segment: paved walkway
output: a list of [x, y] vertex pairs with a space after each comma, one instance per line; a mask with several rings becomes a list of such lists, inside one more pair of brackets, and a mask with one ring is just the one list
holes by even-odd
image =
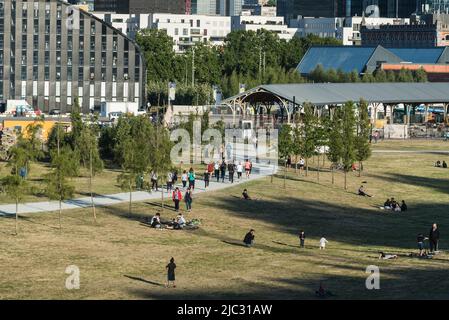
[[[262, 174], [263, 175], [252, 174], [251, 179], [242, 178], [239, 183], [236, 178], [237, 174], [235, 172], [235, 180], [234, 184], [231, 184], [226, 176], [225, 183], [217, 183], [215, 179], [211, 178], [210, 186], [206, 189], [204, 189], [204, 180], [197, 180], [196, 183], [195, 194], [220, 190], [250, 181], [267, 176]], [[35, 213], [55, 211], [59, 210], [59, 201], [45, 201], [43, 202], [36, 202], [19, 204], [19, 213]], [[105, 195], [98, 195], [94, 197], [94, 202], [96, 206], [110, 206], [130, 201], [129, 200], [129, 193], [117, 193], [119, 194]], [[91, 206], [91, 197], [85, 197], [64, 201], [62, 204], [62, 209], [64, 210], [84, 208]], [[150, 193], [141, 191], [133, 192], [132, 195], [132, 200], [136, 202], [151, 200], [161, 200], [161, 188], [159, 191]], [[15, 214], [15, 204], [5, 204], [0, 206], [0, 216], [13, 215]], [[171, 197], [171, 193], [167, 193], [167, 189], [164, 189], [164, 198], [166, 199]], [[177, 185], [182, 191], [182, 184]]]

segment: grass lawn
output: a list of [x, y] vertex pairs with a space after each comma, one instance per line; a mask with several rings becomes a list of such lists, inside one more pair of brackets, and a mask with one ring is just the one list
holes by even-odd
[[[63, 212], [63, 231], [57, 230], [57, 213], [23, 215], [20, 224], [20, 234], [13, 237], [14, 219], [0, 219], [0, 248], [1, 254], [0, 283], [0, 298], [77, 299], [176, 299], [209, 298], [316, 299], [314, 294], [321, 280], [326, 289], [332, 291], [337, 299], [392, 299], [419, 298], [426, 299], [449, 298], [449, 256], [447, 252], [449, 232], [449, 170], [434, 168], [435, 155], [415, 154], [375, 153], [366, 164], [363, 178], [350, 172], [348, 191], [343, 190], [343, 176], [336, 174], [336, 184], [332, 187], [330, 173], [320, 173], [320, 183], [316, 182], [316, 172], [311, 171], [308, 178], [289, 172], [285, 190], [281, 173], [271, 184], [270, 177], [250, 182], [244, 186], [257, 201], [244, 201], [237, 198], [244, 187], [240, 185], [221, 191], [198, 195], [194, 200], [192, 212], [186, 216], [202, 219], [200, 230], [190, 231], [154, 230], [140, 224], [141, 219], [152, 216], [160, 208], [154, 204], [135, 203], [133, 216], [127, 215], [127, 204], [97, 210], [99, 223], [95, 226], [89, 209], [67, 211]], [[440, 225], [442, 253], [431, 260], [423, 260], [406, 256], [416, 250], [416, 235], [420, 232], [427, 234], [433, 221]], [[65, 270], [70, 264], [80, 267], [81, 289], [68, 291], [65, 287]], [[378, 210], [386, 198], [406, 199], [410, 211], [398, 214]], [[165, 266], [172, 255], [177, 260], [177, 289], [167, 289], [162, 286], [166, 277]], [[366, 269], [368, 265], [380, 266], [380, 290], [365, 289]], [[239, 244], [250, 227], [256, 229], [256, 246], [249, 249]], [[374, 194], [374, 198], [362, 198], [354, 194], [363, 180], [368, 193]], [[304, 228], [307, 237], [305, 250], [298, 248], [297, 232]], [[399, 255], [399, 259], [383, 261], [377, 258], [379, 250]], [[375, 148], [384, 149], [404, 148], [402, 143], [382, 142]], [[326, 251], [318, 251], [318, 240], [323, 234], [329, 241]], [[415, 147], [425, 150], [449, 146], [443, 142]], [[168, 220], [176, 214], [166, 208], [161, 216]], [[449, 160], [449, 155], [439, 158]]]
[[[23, 202], [33, 202], [48, 201], [48, 198], [45, 194], [44, 176], [50, 172], [50, 166], [46, 163], [32, 163], [30, 173], [28, 178], [32, 191], [24, 197]], [[105, 168], [103, 171], [95, 176], [93, 182], [95, 193], [104, 195], [124, 192], [117, 182], [117, 176], [122, 172], [117, 169]], [[78, 198], [90, 196], [89, 189], [89, 174], [88, 170], [81, 168], [79, 177], [73, 178], [71, 179], [71, 183], [75, 188], [74, 198]], [[0, 162], [0, 177], [4, 177], [10, 173], [11, 169], [6, 162]], [[14, 203], [7, 194], [0, 192], [0, 204]], [[198, 176], [202, 176], [204, 170], [204, 166], [198, 165], [194, 167]], [[183, 166], [183, 170], [187, 170], [191, 167]], [[149, 175], [146, 175], [145, 179], [149, 180]], [[178, 180], [181, 180], [180, 174]]]

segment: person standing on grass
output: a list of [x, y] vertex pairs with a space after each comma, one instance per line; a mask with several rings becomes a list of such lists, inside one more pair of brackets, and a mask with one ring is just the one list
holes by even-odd
[[218, 161], [216, 161], [214, 165], [214, 175], [217, 181], [218, 182], [219, 182], [219, 178], [220, 166]]
[[233, 162], [234, 161], [230, 161], [228, 165], [228, 170], [229, 180], [232, 184], [234, 182], [234, 178], [235, 166]]
[[182, 199], [182, 194], [179, 189], [180, 188], [176, 187], [172, 194], [172, 198], [175, 205], [175, 209], [178, 213], [179, 209], [179, 204]]
[[186, 171], [187, 170], [184, 170], [182, 175], [181, 178], [183, 187], [183, 191], [186, 188], [188, 179], [188, 175]]
[[223, 160], [220, 166], [220, 170], [222, 183], [224, 183], [225, 176], [226, 172], [226, 164], [224, 160]]
[[301, 175], [304, 170], [305, 165], [305, 161], [303, 157], [301, 157], [298, 163], [299, 163], [299, 172]]
[[243, 166], [240, 161], [237, 166], [237, 176], [239, 181], [241, 180], [243, 171]]
[[305, 233], [302, 229], [299, 234], [300, 246], [302, 248], [306, 247], [305, 246]]
[[253, 229], [251, 229], [245, 236], [243, 241], [246, 247], [252, 247], [253, 243], [254, 245], [255, 234], [254, 236], [255, 230]]
[[191, 211], [193, 198], [192, 197], [191, 188], [189, 187], [186, 192], [184, 197], [186, 205], [186, 209], [189, 213]]
[[166, 266], [167, 272], [167, 283], [166, 285], [167, 289], [170, 285], [170, 282], [172, 282], [173, 286], [173, 288], [176, 288], [175, 279], [175, 272], [176, 266], [174, 258], [172, 257], [170, 260], [169, 264]]
[[432, 226], [432, 227], [429, 234], [430, 252], [433, 252], [438, 251], [438, 244], [440, 236], [440, 233], [436, 223], [435, 222]]
[[428, 239], [429, 238], [424, 237], [424, 236], [421, 232], [417, 237], [417, 242], [419, 251], [419, 255], [420, 257], [424, 255], [424, 250], [425, 248], [424, 241]]
[[188, 176], [189, 184], [189, 189], [190, 189], [194, 190], [195, 188], [195, 180], [196, 178], [195, 173], [193, 169], [194, 168], [190, 168]]
[[205, 185], [205, 189], [209, 186], [210, 174], [210, 172], [206, 169], [204, 173], [204, 179]]
[[319, 249], [321, 250], [325, 250], [326, 245], [328, 242], [327, 240], [324, 236], [320, 239], [319, 244]]

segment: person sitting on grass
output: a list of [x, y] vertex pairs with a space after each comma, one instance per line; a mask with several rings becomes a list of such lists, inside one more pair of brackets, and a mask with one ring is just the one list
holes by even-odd
[[151, 220], [151, 227], [154, 228], [161, 228], [161, 226], [160, 213], [156, 213], [156, 214]]
[[254, 236], [255, 230], [253, 229], [251, 229], [245, 236], [243, 241], [246, 247], [252, 247], [253, 243], [254, 245], [255, 234]]
[[184, 217], [183, 218], [183, 214], [179, 214], [177, 218], [177, 225], [179, 229], [183, 229], [185, 227], [186, 223], [186, 221]]
[[407, 211], [408, 208], [404, 200], [402, 200], [402, 203], [400, 207], [401, 211], [403, 212]]
[[399, 203], [396, 202], [394, 205], [394, 207], [392, 208], [394, 212], [401, 212], [401, 205], [400, 207]]
[[242, 195], [243, 199], [248, 200], [252, 200], [252, 199], [249, 195], [247, 189], [244, 189], [242, 193]]
[[372, 196], [366, 193], [364, 189], [364, 187], [362, 184], [358, 190], [358, 195], [362, 196], [371, 197], [372, 197]]
[[444, 161], [443, 160], [442, 167], [444, 168], [448, 168], [448, 166], [446, 162]]
[[387, 260], [392, 259], [396, 259], [399, 257], [396, 255], [385, 254], [384, 252], [380, 252], [379, 259]]
[[384, 207], [382, 207], [386, 210], [391, 210], [391, 203], [390, 199], [387, 199], [384, 204]]
[[435, 163], [435, 167], [441, 167], [441, 161], [439, 160]]

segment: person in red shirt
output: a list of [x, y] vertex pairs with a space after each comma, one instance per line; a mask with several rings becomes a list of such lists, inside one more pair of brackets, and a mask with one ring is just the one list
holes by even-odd
[[251, 164], [249, 160], [246, 160], [245, 165], [246, 178], [248, 179], [250, 174], [251, 168]]
[[179, 203], [182, 199], [182, 194], [177, 186], [176, 189], [173, 191], [172, 198], [175, 205], [175, 210], [178, 211], [179, 211]]

